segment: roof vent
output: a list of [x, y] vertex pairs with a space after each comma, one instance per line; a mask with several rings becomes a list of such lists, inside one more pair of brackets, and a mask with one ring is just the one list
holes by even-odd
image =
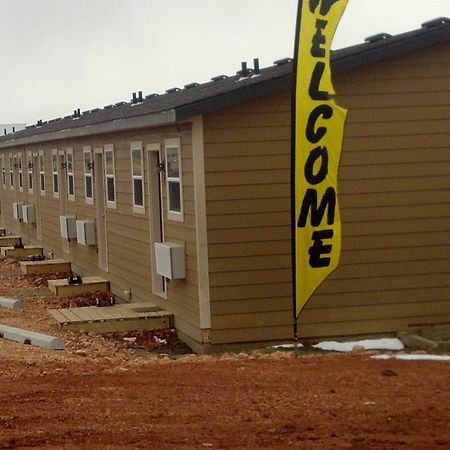
[[392, 35], [388, 33], [379, 33], [365, 38], [365, 42], [372, 43], [373, 43], [387, 39], [391, 37], [392, 37]]
[[446, 17], [441, 17], [422, 23], [421, 26], [423, 28], [430, 29], [450, 22], [450, 19]]
[[218, 75], [213, 77], [212, 76], [211, 81], [213, 81], [214, 82], [226, 79], [229, 77], [226, 75]]
[[252, 71], [252, 69], [247, 68], [247, 63], [245, 62], [241, 62], [241, 70], [236, 73], [236, 75], [240, 76], [241, 80], [242, 78], [246, 78], [251, 75]]
[[145, 95], [145, 99], [151, 99], [159, 96], [159, 94], [155, 93], [151, 93], [153, 94], [150, 94], [146, 96]]
[[111, 105], [107, 105], [103, 107], [104, 110], [113, 108], [114, 105], [110, 104]]
[[254, 58], [253, 62], [254, 62], [253, 76], [260, 75], [260, 71], [259, 58]]
[[172, 88], [171, 88], [165, 91], [166, 93], [170, 94], [175, 92], [180, 91], [180, 88], [176, 87]]
[[142, 91], [138, 91], [138, 93], [133, 92], [132, 95], [131, 103], [134, 104], [140, 103], [143, 102], [143, 96]]
[[39, 119], [36, 124], [37, 128], [38, 127], [42, 126], [43, 122], [41, 119]]
[[274, 61], [274, 63], [273, 64], [277, 66], [281, 66], [292, 62], [292, 58], [288, 57]]
[[195, 82], [188, 84], [184, 86], [185, 89], [189, 89], [199, 86], [200, 84], [196, 82]]
[[79, 118], [81, 117], [81, 113], [79, 108], [75, 110], [74, 111], [74, 112], [72, 116], [72, 118], [77, 119], [75, 118]]

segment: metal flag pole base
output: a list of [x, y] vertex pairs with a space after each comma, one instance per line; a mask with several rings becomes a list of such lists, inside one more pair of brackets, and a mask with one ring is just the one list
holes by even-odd
[[296, 359], [299, 355], [299, 345], [297, 327], [297, 319], [295, 319], [294, 322], [294, 331], [293, 335], [294, 341], [294, 352]]

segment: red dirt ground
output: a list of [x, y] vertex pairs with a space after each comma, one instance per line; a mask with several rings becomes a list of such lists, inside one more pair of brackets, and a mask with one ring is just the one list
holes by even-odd
[[[439, 362], [382, 361], [371, 359], [369, 353], [340, 355], [330, 354], [294, 356], [291, 352], [260, 353], [214, 356], [180, 355], [176, 358], [133, 348], [123, 348], [122, 336], [111, 336], [107, 339], [97, 335], [69, 333], [57, 327], [46, 313], [47, 306], [55, 307], [65, 301], [51, 296], [30, 277], [20, 277], [16, 263], [3, 259], [0, 263], [0, 295], [24, 299], [26, 306], [23, 311], [0, 310], [0, 323], [41, 331], [62, 337], [66, 343], [66, 351], [52, 351], [0, 340], [0, 448], [83, 449], [241, 449], [284, 449], [292, 447], [303, 449], [403, 449], [407, 450], [450, 449], [450, 364]], [[163, 352], [171, 350], [155, 343], [153, 350]]]

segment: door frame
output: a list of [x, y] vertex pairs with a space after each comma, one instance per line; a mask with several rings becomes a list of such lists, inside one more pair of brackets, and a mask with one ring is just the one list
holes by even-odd
[[146, 157], [147, 163], [146, 167], [148, 175], [149, 221], [149, 227], [150, 233], [149, 237], [150, 245], [151, 267], [152, 291], [155, 294], [167, 300], [166, 281], [163, 276], [157, 274], [156, 269], [155, 242], [164, 242], [164, 221], [162, 193], [162, 180], [160, 167], [161, 159], [161, 145], [157, 143], [146, 145]]
[[33, 190], [35, 209], [36, 238], [37, 240], [42, 241], [42, 235], [41, 200], [41, 192], [39, 162], [39, 152], [33, 152], [31, 155], [32, 166]]
[[107, 236], [107, 226], [106, 213], [107, 215], [105, 188], [105, 176], [104, 147], [97, 147], [93, 149], [94, 171], [93, 175], [94, 179], [93, 187], [94, 189], [94, 200], [96, 212], [96, 233], [97, 237], [96, 242], [96, 248], [98, 256], [98, 265], [101, 270], [108, 271], [108, 259]]

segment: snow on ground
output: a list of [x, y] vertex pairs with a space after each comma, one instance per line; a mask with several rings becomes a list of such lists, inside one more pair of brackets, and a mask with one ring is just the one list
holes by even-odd
[[[345, 342], [327, 341], [321, 342], [312, 346], [313, 347], [322, 350], [327, 351], [350, 352], [356, 346], [362, 347], [366, 350], [403, 350], [404, 348], [403, 343], [398, 338], [383, 338], [379, 339], [372, 339], [366, 340]], [[294, 348], [294, 344], [285, 344], [274, 346], [274, 348], [283, 348], [285, 349]], [[304, 347], [299, 342], [298, 347]]]
[[[282, 348], [287, 349], [291, 349], [295, 347], [295, 344], [281, 344], [282, 345], [278, 345], [271, 347], [274, 348], [278, 349]], [[303, 347], [303, 344], [299, 343], [296, 344], [299, 348]]]
[[388, 355], [385, 354], [381, 355], [375, 355], [370, 358], [382, 360], [395, 359], [411, 361], [450, 361], [450, 355], [444, 355], [422, 354], [402, 354]]
[[330, 341], [326, 341], [313, 345], [313, 347], [322, 350], [328, 351], [347, 352], [351, 352], [355, 346], [360, 346], [367, 350], [403, 350], [404, 346], [400, 339], [394, 338], [382, 338], [380, 339], [373, 339], [357, 341], [343, 342]]

